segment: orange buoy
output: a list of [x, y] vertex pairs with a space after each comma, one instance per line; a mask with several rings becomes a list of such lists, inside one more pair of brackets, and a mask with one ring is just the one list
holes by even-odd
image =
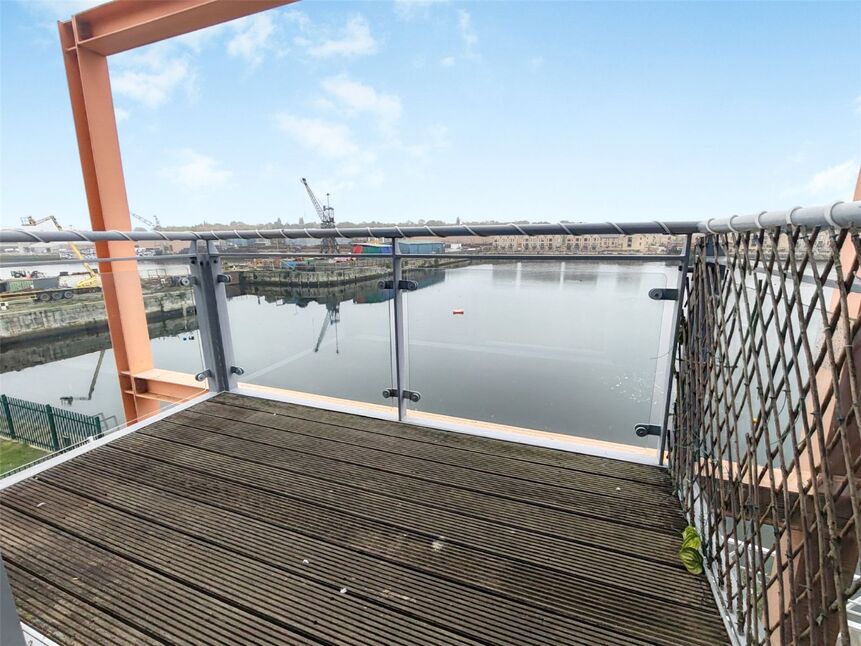
[[464, 310], [462, 309], [456, 309], [452, 310], [452, 312], [453, 315], [462, 315], [464, 314]]

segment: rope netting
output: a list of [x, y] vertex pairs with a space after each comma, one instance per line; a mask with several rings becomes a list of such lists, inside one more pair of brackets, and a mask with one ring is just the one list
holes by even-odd
[[858, 276], [861, 253], [858, 230], [785, 226], [758, 231], [708, 235], [697, 240], [692, 251], [692, 269], [686, 282], [675, 369], [677, 394], [669, 450], [669, 465], [686, 514], [701, 534], [704, 560], [737, 635], [748, 644], [850, 644], [847, 601], [859, 591], [858, 567], [861, 538], [861, 446], [859, 388], [861, 357], [861, 281]]

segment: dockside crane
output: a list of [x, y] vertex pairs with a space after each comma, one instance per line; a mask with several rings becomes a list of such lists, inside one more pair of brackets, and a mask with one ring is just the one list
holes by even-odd
[[[328, 203], [328, 193], [327, 196], [327, 203], [325, 206], [321, 205], [307, 182], [306, 178], [301, 178], [301, 181], [305, 188], [321, 222], [322, 228], [335, 228], [334, 209]], [[328, 254], [338, 254], [338, 247], [336, 238], [323, 238], [320, 243], [321, 253]]]
[[340, 323], [340, 303], [327, 303], [326, 306], [327, 311], [324, 317], [322, 325], [314, 350], [315, 354], [318, 351], [326, 335], [327, 330], [331, 326], [335, 328], [336, 354], [339, 354], [338, 329], [338, 323]]
[[137, 220], [148, 226], [152, 230], [161, 230], [161, 224], [157, 215], [153, 216], [152, 220], [133, 212], [130, 212], [130, 215]]
[[[68, 242], [68, 244], [77, 258], [81, 261], [84, 268], [89, 276], [74, 286], [77, 288], [86, 288], [101, 287], [101, 282], [100, 275], [92, 268], [76, 245], [72, 242]], [[22, 223], [31, 226], [37, 226], [45, 222], [52, 222], [58, 231], [64, 230], [54, 215], [50, 215], [37, 220], [30, 216], [26, 218], [22, 218]]]

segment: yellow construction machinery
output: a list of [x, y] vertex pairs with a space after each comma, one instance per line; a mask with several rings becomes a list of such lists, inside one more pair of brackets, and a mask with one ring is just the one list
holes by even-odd
[[[86, 288], [101, 287], [101, 279], [98, 273], [88, 263], [78, 247], [72, 242], [68, 242], [68, 244], [77, 258], [82, 261], [83, 266], [89, 276], [75, 285], [76, 289]], [[37, 220], [30, 216], [22, 219], [22, 223], [29, 226], [36, 226], [48, 221], [52, 222], [58, 231], [64, 230], [54, 215], [50, 215]]]

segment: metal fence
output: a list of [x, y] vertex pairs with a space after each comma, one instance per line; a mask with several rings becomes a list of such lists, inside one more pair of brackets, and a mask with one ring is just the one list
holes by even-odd
[[[850, 644], [847, 602], [861, 587], [856, 577], [861, 541], [861, 435], [859, 431], [859, 367], [861, 363], [861, 297], [859, 281], [859, 229], [785, 226], [756, 231], [712, 234], [699, 239], [692, 250], [692, 271], [684, 289], [685, 297], [676, 353], [676, 401], [668, 448], [670, 468], [687, 516], [700, 532], [705, 565], [740, 642], [751, 644]], [[814, 246], [828, 250], [826, 258], [814, 259]]]
[[0, 395], [0, 404], [2, 411], [0, 418], [0, 436], [26, 443], [33, 446], [51, 451], [56, 451], [73, 445], [92, 437], [101, 437], [102, 431], [99, 417], [55, 408], [49, 405], [45, 405]]

